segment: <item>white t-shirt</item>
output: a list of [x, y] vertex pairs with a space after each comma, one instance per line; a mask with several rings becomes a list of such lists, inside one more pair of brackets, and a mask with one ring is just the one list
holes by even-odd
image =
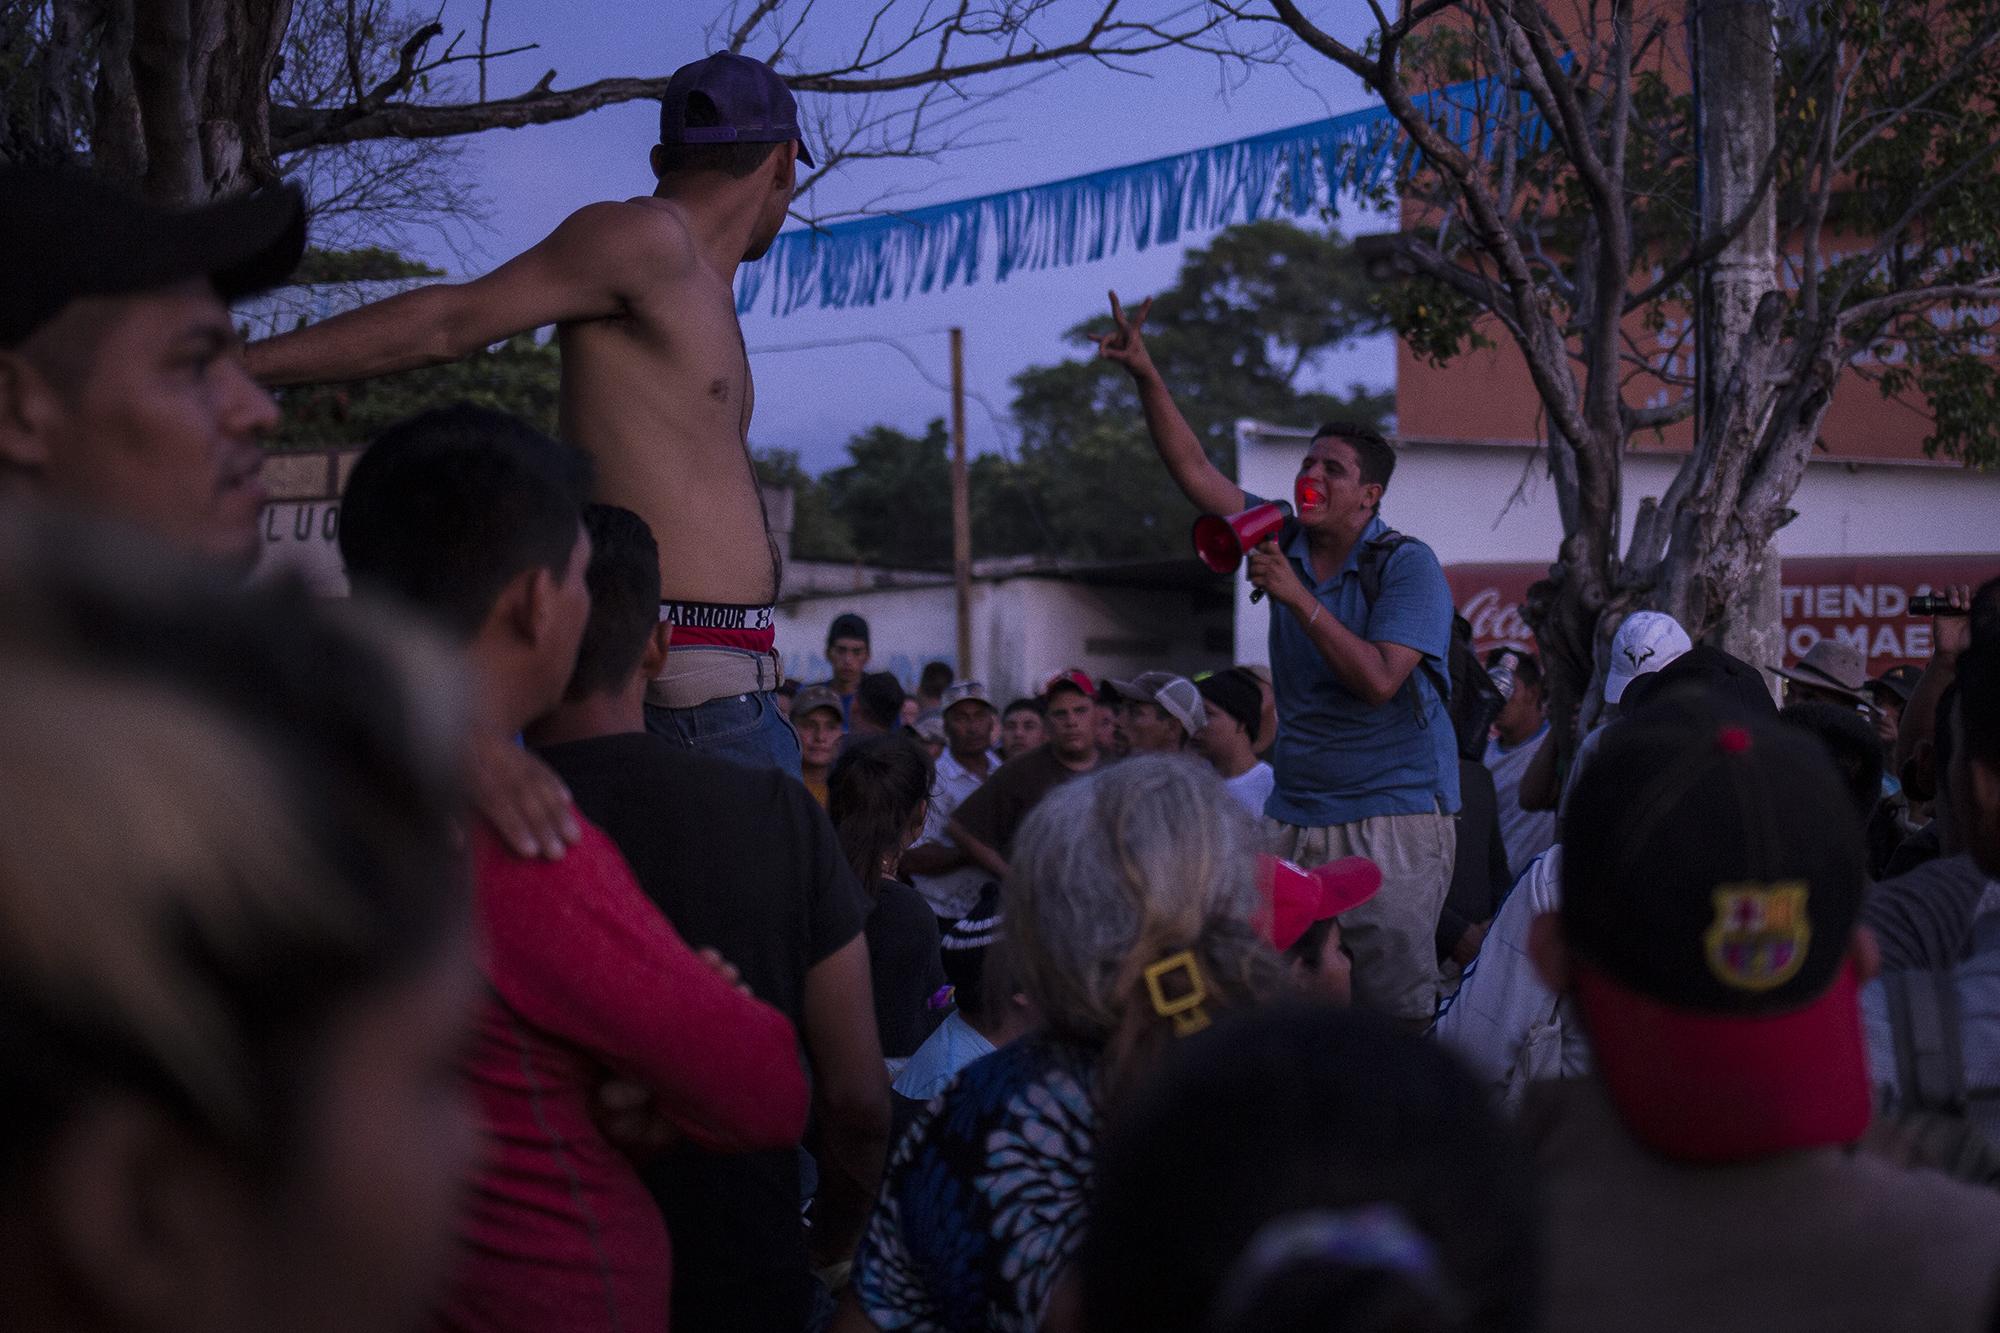
[[1527, 1083], [1540, 1078], [1576, 1077], [1590, 1071], [1593, 1059], [1569, 999], [1547, 989], [1529, 955], [1528, 936], [1534, 917], [1559, 910], [1561, 848], [1559, 843], [1531, 862], [1500, 909], [1473, 965], [1468, 969], [1453, 1000], [1434, 1026], [1435, 1038], [1458, 1054], [1510, 1111]]
[[1255, 817], [1263, 816], [1266, 804], [1274, 788], [1275, 782], [1274, 771], [1268, 763], [1258, 761], [1241, 775], [1223, 780], [1225, 787]]
[[[936, 778], [922, 836], [917, 845], [941, 844], [953, 846], [945, 827], [959, 805], [983, 784], [984, 778], [968, 770], [947, 749], [936, 762]], [[981, 866], [970, 864], [940, 875], [911, 875], [911, 881], [939, 917], [949, 920], [961, 919], [976, 903], [981, 887], [991, 875]], [[997, 769], [1001, 761], [997, 755], [988, 753], [988, 774]]]
[[1497, 814], [1510, 874], [1518, 879], [1532, 860], [1553, 845], [1556, 831], [1555, 811], [1528, 811], [1521, 808], [1519, 796], [1521, 782], [1525, 772], [1549, 734], [1549, 727], [1545, 722], [1540, 730], [1517, 746], [1505, 747], [1497, 739], [1489, 740], [1483, 761], [1493, 778], [1497, 801]]

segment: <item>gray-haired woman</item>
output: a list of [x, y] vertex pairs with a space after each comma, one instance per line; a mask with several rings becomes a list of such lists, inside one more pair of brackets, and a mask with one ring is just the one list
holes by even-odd
[[1043, 1030], [970, 1066], [912, 1128], [892, 1157], [881, 1198], [858, 1255], [841, 1325], [850, 1329], [1036, 1329], [1081, 1235], [1101, 1113], [1176, 1037], [1203, 1029], [1214, 1013], [1288, 992], [1291, 982], [1253, 923], [1262, 902], [1255, 882], [1259, 833], [1207, 767], [1179, 757], [1145, 755], [1069, 783], [1047, 797], [1022, 828], [1003, 895], [1008, 971], [1042, 1018]]

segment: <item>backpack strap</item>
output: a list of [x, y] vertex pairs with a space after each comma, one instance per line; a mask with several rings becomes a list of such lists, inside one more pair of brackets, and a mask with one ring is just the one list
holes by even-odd
[[1961, 1017], [1955, 972], [1945, 969], [1908, 969], [1883, 974], [1884, 996], [1891, 1028], [1898, 1081], [1904, 1108], [1927, 1110], [1955, 1116], [1966, 1115], [1968, 1102], [1961, 1037]]
[[[1386, 529], [1364, 545], [1357, 561], [1358, 582], [1366, 605], [1371, 611], [1379, 597], [1387, 564], [1394, 552], [1415, 539], [1396, 530]], [[1451, 697], [1449, 678], [1443, 675], [1425, 658], [1406, 680], [1400, 692], [1407, 693], [1418, 727], [1427, 728], [1428, 723], [1420, 694], [1415, 685], [1415, 677], [1420, 672], [1428, 676], [1441, 705]]]
[[1357, 562], [1359, 583], [1366, 605], [1371, 609], [1379, 597], [1386, 565], [1393, 552], [1414, 539], [1394, 529], [1385, 529], [1382, 533], [1364, 545]]

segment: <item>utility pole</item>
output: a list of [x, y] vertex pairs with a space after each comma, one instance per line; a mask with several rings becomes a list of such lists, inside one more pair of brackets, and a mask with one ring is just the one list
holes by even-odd
[[965, 427], [964, 330], [958, 326], [949, 330], [951, 373], [951, 502], [953, 533], [953, 566], [956, 607], [956, 666], [959, 679], [972, 679], [971, 572], [971, 541]]

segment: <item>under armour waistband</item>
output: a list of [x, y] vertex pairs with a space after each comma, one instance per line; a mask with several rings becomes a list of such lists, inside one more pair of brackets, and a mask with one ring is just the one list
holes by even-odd
[[771, 652], [775, 644], [775, 611], [774, 606], [663, 600], [659, 606], [659, 621], [675, 627], [671, 648], [723, 647], [752, 652]]

